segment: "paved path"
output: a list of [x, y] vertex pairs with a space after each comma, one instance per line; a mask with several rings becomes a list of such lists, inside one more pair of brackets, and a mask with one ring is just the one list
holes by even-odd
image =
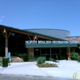
[[39, 69], [36, 65], [36, 63], [32, 62], [26, 62], [24, 63], [12, 63], [11, 66], [10, 66], [6, 68], [4, 68], [0, 67], [0, 74], [14, 74], [19, 75], [17, 74], [22, 75], [31, 75], [44, 76], [49, 76], [49, 74], [45, 72], [41, 72], [43, 71]]
[[49, 77], [37, 76], [22, 76], [10, 75], [0, 75], [0, 80], [72, 80], [74, 79], [70, 79], [60, 78]]
[[[55, 77], [60, 77], [57, 79], [61, 80], [59, 79], [64, 80], [68, 80], [69, 78], [69, 80], [73, 79], [73, 75], [76, 71], [78, 80], [80, 80], [80, 63], [75, 61], [71, 61], [61, 60], [60, 63], [59, 67], [56, 67], [52, 68], [54, 67], [50, 68], [52, 67], [48, 68], [40, 68], [36, 66], [36, 62], [24, 62], [20, 63], [22, 62], [18, 63], [11, 63], [11, 66], [9, 66], [6, 68], [4, 68], [0, 67], [0, 74], [8, 74], [8, 75], [12, 74], [26, 76], [26, 75], [33, 76], [39, 76], [48, 77], [46, 78]], [[65, 78], [67, 79], [62, 79]], [[41, 78], [43, 77], [39, 77]]]

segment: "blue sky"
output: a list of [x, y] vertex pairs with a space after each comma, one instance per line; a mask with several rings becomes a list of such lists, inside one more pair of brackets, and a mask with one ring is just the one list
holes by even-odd
[[71, 36], [80, 36], [80, 0], [0, 0], [0, 24], [7, 25], [5, 26], [10, 26], [15, 28], [24, 29], [39, 28], [56, 29], [60, 29], [67, 30], [71, 32]]

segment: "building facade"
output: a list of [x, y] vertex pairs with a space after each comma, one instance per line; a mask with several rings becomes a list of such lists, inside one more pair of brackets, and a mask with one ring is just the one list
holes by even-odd
[[[1, 52], [0, 56], [3, 56], [8, 57], [8, 52], [12, 52], [11, 53], [12, 56], [16, 56], [16, 54], [21, 54], [25, 53], [28, 54], [28, 58], [31, 59], [32, 59], [36, 58], [40, 56], [44, 56], [48, 59], [46, 60], [49, 60], [49, 58], [55, 58], [55, 60], [57, 55], [58, 57], [58, 59], [62, 59], [62, 58], [66, 59], [67, 57], [67, 53], [74, 49], [78, 49], [76, 51], [80, 52], [79, 51], [79, 43], [75, 41], [77, 41], [78, 40], [70, 39], [70, 32], [66, 30], [56, 29], [23, 29], [25, 30], [17, 29], [12, 27], [1, 25], [0, 26], [0, 54]], [[74, 42], [71, 42], [72, 41]]]

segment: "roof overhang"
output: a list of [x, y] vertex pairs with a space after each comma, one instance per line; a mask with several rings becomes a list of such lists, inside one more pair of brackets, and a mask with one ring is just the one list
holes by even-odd
[[[53, 37], [45, 35], [42, 34], [29, 31], [27, 31], [15, 28], [3, 25], [0, 25], [0, 29], [5, 29], [9, 31], [22, 34], [27, 35], [35, 36], [36, 34], [36, 36], [44, 39], [53, 40], [60, 40], [64, 41], [64, 39]], [[65, 41], [66, 41], [66, 40], [65, 39]]]

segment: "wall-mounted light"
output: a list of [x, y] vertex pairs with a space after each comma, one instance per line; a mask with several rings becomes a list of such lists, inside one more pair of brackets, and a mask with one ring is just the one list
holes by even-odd
[[37, 52], [39, 49], [36, 49]]
[[3, 32], [6, 33], [6, 29], [5, 28]]
[[36, 35], [34, 38], [35, 39], [37, 39]]

